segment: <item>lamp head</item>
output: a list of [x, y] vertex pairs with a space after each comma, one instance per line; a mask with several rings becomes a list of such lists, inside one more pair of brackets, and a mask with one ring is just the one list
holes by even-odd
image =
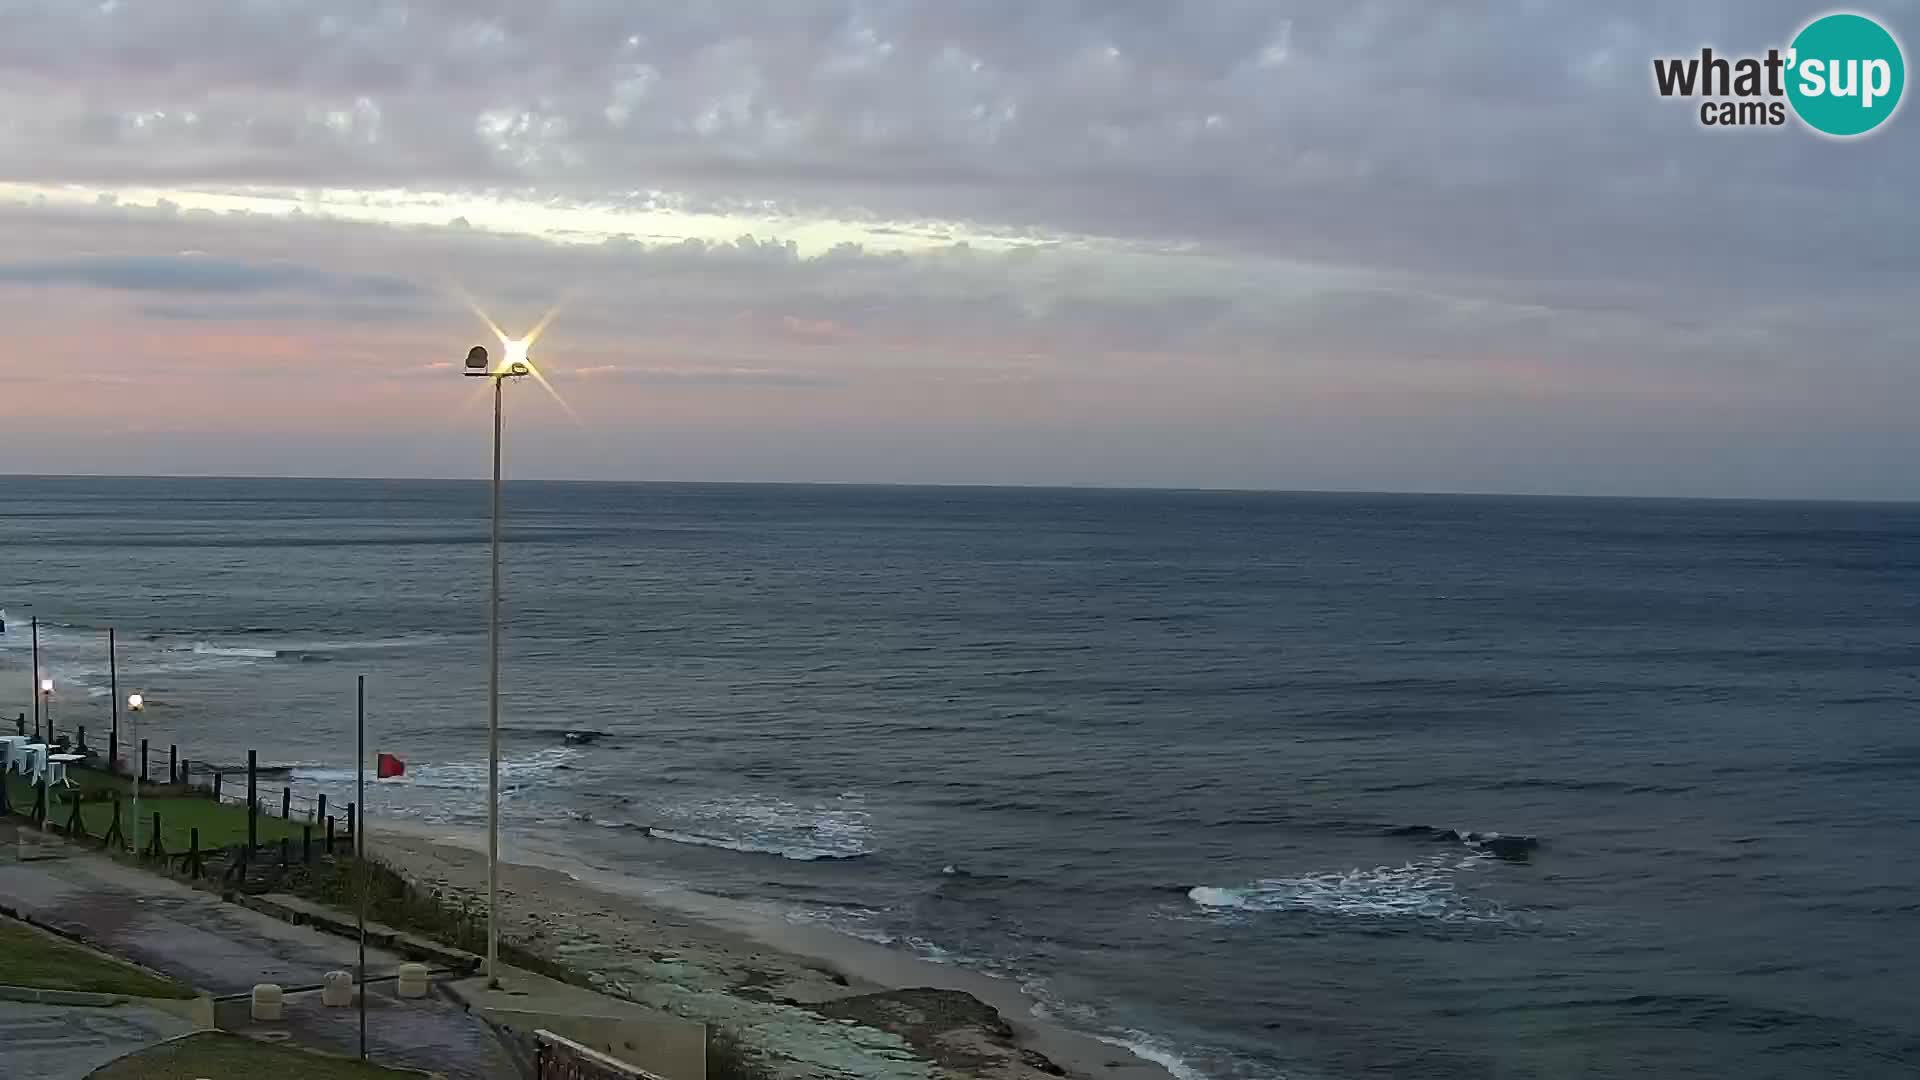
[[51, 696], [54, 690], [54, 679], [50, 678], [43, 678], [40, 683], [40, 689], [43, 695]]
[[144, 699], [142, 694], [135, 693], [129, 695], [127, 701], [128, 706], [131, 711], [138, 712], [143, 711], [144, 705]]
[[472, 347], [466, 357], [464, 374], [471, 376], [484, 376], [490, 373], [489, 366], [490, 360], [487, 348], [477, 345]]

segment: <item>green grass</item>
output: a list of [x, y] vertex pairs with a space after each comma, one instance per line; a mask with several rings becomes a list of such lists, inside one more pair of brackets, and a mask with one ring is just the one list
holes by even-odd
[[50, 990], [94, 992], [129, 996], [184, 999], [196, 996], [189, 987], [149, 974], [132, 966], [17, 921], [0, 917], [0, 983]]
[[[150, 785], [143, 787], [140, 805], [142, 848], [147, 844], [154, 812], [161, 815], [162, 843], [169, 854], [180, 854], [188, 849], [192, 829], [199, 828], [201, 850], [207, 851], [245, 842], [247, 834], [247, 815], [244, 805], [214, 801], [210, 795], [185, 795], [176, 787]], [[76, 788], [50, 791], [49, 824], [64, 828], [70, 818], [73, 798], [82, 799], [82, 820], [88, 835], [98, 840], [106, 834], [112, 820], [114, 795], [120, 798], [122, 831], [130, 844], [134, 833], [130, 782], [96, 770], [74, 769], [68, 772]], [[263, 790], [263, 811], [258, 820], [259, 843], [270, 846], [285, 836], [297, 845], [301, 838], [302, 820], [287, 821], [278, 817], [278, 790], [269, 795]], [[8, 772], [6, 780], [9, 801], [14, 812], [23, 817], [31, 811], [36, 793], [18, 774]], [[324, 839], [324, 824], [315, 828], [315, 845]]]
[[220, 1032], [204, 1032], [167, 1042], [123, 1058], [91, 1073], [87, 1080], [235, 1080], [257, 1077], [276, 1076], [307, 1080], [420, 1080], [422, 1073], [384, 1068], [348, 1059], [324, 1056], [283, 1045], [271, 1044]]

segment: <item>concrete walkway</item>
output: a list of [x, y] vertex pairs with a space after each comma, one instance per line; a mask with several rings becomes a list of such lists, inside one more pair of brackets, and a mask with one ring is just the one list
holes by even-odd
[[[355, 942], [306, 927], [296, 927], [226, 902], [215, 896], [88, 854], [78, 853], [62, 859], [0, 865], [0, 910], [59, 930], [215, 995], [245, 994], [257, 983], [274, 982], [290, 990], [318, 986], [327, 971], [356, 969], [358, 948]], [[462, 1080], [515, 1080], [519, 1074], [483, 1022], [438, 993], [419, 1000], [396, 1000], [376, 982], [369, 1000], [369, 1047], [382, 1063], [425, 1068]], [[282, 1032], [295, 1043], [340, 1052], [358, 1050], [358, 1010], [322, 1009], [316, 993], [288, 995], [285, 1022], [273, 1025], [252, 1025], [244, 1002], [219, 1007], [216, 1020], [227, 1029], [271, 1036]], [[393, 975], [401, 958], [369, 947], [366, 972], [370, 981]], [[33, 1072], [12, 1073], [0, 1040], [0, 1075], [39, 1075]]]
[[176, 1014], [130, 1005], [106, 1008], [64, 1007], [0, 1002], [0, 1076], [46, 1080], [79, 1080], [104, 1064], [165, 1039], [189, 1033], [194, 1026]]

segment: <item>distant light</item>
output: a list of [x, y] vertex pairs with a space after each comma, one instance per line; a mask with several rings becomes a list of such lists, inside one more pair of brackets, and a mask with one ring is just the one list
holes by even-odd
[[54, 690], [54, 681], [50, 678], [43, 678], [40, 685], [41, 690], [43, 694], [51, 695]]
[[131, 711], [141, 711], [144, 706], [144, 700], [143, 695], [137, 693], [128, 695], [127, 703]]

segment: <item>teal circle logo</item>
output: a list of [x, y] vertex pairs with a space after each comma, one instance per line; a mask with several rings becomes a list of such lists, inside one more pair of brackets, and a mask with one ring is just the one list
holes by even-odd
[[1815, 20], [1801, 30], [1790, 45], [1788, 95], [1795, 112], [1807, 125], [1829, 136], [1848, 137], [1868, 133], [1886, 121], [1897, 110], [1904, 87], [1904, 60], [1898, 41], [1875, 20], [1852, 13], [1834, 13]]

